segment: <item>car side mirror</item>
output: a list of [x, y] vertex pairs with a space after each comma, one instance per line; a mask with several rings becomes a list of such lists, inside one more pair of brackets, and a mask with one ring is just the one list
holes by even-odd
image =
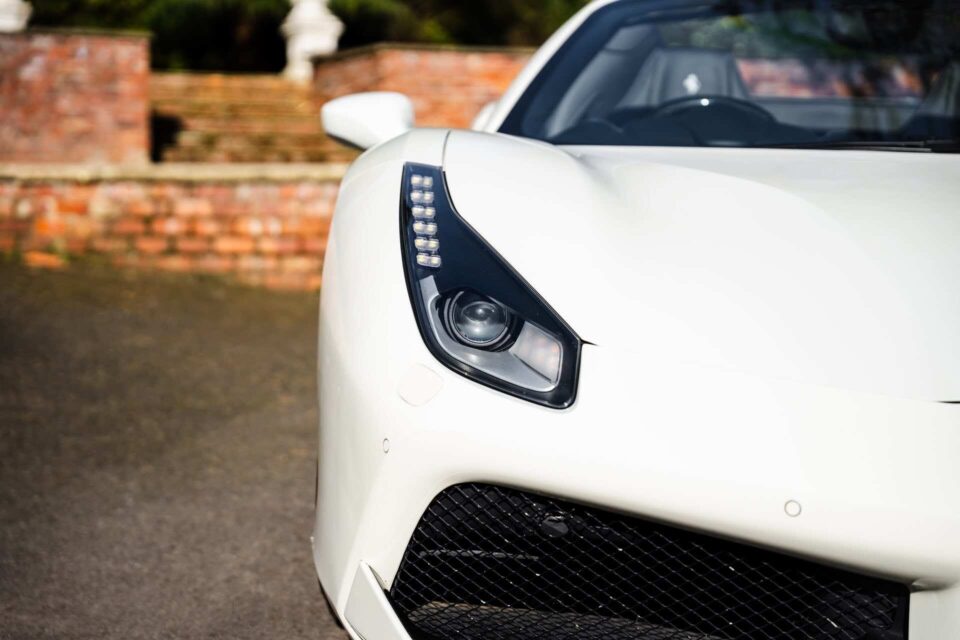
[[414, 109], [411, 100], [403, 94], [391, 92], [365, 92], [340, 97], [324, 104], [321, 110], [322, 123], [327, 135], [345, 144], [364, 150], [396, 137], [412, 129], [414, 125]]

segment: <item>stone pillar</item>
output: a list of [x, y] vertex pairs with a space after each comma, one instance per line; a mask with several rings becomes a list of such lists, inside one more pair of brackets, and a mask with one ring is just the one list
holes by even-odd
[[311, 59], [316, 56], [332, 53], [337, 50], [338, 40], [343, 30], [343, 24], [330, 11], [325, 0], [291, 0], [293, 7], [281, 28], [287, 40], [287, 56], [288, 60], [284, 75], [297, 82], [307, 82], [311, 80], [313, 71]]
[[27, 23], [32, 11], [31, 5], [27, 2], [23, 0], [0, 0], [0, 32], [5, 32], [9, 33], [23, 31], [26, 27]]

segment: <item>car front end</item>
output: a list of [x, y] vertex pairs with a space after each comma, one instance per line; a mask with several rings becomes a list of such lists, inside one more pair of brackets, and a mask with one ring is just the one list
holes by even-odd
[[[727, 144], [610, 144], [576, 124], [552, 140], [519, 132], [411, 131], [366, 152], [351, 168], [341, 188], [324, 270], [319, 336], [320, 443], [314, 558], [322, 587], [351, 637], [365, 640], [586, 638], [944, 640], [960, 637], [960, 338], [960, 304], [947, 275], [960, 273], [959, 173], [950, 154], [889, 149], [814, 147], [795, 130], [776, 130], [788, 139]], [[564, 38], [608, 4], [602, 2], [575, 19]], [[509, 129], [510, 109], [503, 107], [498, 125]], [[688, 119], [684, 136], [704, 133]]]

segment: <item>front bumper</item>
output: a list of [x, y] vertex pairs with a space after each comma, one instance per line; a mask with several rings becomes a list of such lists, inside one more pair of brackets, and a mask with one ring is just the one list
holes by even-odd
[[[361, 635], [367, 640], [406, 637], [384, 599], [361, 594], [358, 588], [390, 588], [415, 525], [432, 499], [450, 485], [477, 481], [522, 488], [699, 530], [911, 585], [910, 639], [943, 640], [960, 636], [960, 486], [958, 408], [847, 392], [674, 365], [646, 363], [631, 354], [586, 346], [577, 405], [563, 412], [540, 408], [486, 389], [443, 369], [424, 353], [412, 353], [395, 368], [367, 359], [368, 348], [356, 349], [325, 322], [322, 332], [320, 478], [314, 554], [321, 581], [346, 623], [360, 627], [378, 605], [387, 622]], [[789, 500], [802, 505], [801, 515], [792, 518], [784, 509]], [[410, 395], [410, 381], [425, 393]]]

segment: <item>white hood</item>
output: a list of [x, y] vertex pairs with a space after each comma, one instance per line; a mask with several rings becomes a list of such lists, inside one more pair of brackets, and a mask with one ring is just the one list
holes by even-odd
[[603, 347], [628, 350], [644, 361], [675, 360], [759, 375], [927, 400], [960, 400], [960, 160], [952, 155], [893, 152], [577, 147], [562, 149], [536, 142], [502, 136], [458, 131], [449, 135], [444, 162], [451, 196], [459, 212], [530, 282], [583, 339]]

